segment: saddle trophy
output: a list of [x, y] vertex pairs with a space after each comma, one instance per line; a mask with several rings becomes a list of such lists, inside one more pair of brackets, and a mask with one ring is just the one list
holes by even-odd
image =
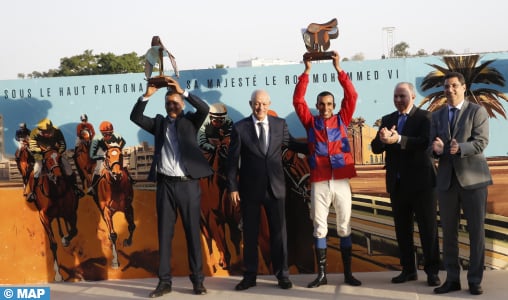
[[302, 29], [303, 38], [307, 51], [303, 56], [304, 60], [325, 60], [332, 59], [333, 51], [327, 51], [330, 46], [330, 39], [334, 39], [338, 37], [339, 33], [337, 25], [337, 19], [335, 18], [327, 22], [322, 24], [314, 23], [309, 24], [307, 28]]
[[[158, 36], [153, 36], [151, 43], [151, 48], [149, 48], [145, 56], [145, 74], [148, 84], [156, 86], [158, 88], [164, 87], [168, 87], [167, 79], [171, 77], [164, 75], [164, 57], [168, 57], [171, 63], [176, 77], [179, 77], [179, 72], [176, 63], [175, 57], [167, 50]], [[158, 76], [151, 77], [153, 69], [155, 65], [158, 65], [159, 72]]]

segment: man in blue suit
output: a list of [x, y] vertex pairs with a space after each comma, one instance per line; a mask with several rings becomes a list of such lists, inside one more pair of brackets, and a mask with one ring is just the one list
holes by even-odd
[[269, 94], [263, 90], [257, 90], [252, 93], [249, 103], [252, 110], [251, 115], [237, 122], [233, 126], [229, 148], [227, 176], [229, 193], [234, 205], [240, 204], [243, 226], [243, 264], [245, 269], [242, 281], [236, 285], [235, 290], [244, 290], [256, 285], [256, 279], [258, 267], [258, 241], [261, 207], [264, 207], [267, 216], [270, 236], [270, 247], [272, 262], [272, 270], [278, 280], [278, 286], [283, 289], [290, 289], [293, 283], [289, 280], [285, 205], [286, 190], [282, 160], [282, 146], [288, 146], [290, 138], [287, 125], [284, 119], [267, 115], [271, 102]]
[[489, 138], [489, 128], [488, 113], [484, 107], [465, 100], [466, 84], [463, 75], [457, 72], [449, 72], [444, 77], [444, 89], [447, 100], [447, 105], [433, 113], [430, 135], [431, 145], [428, 150], [439, 162], [436, 179], [441, 223], [443, 231], [443, 260], [447, 275], [445, 283], [441, 286], [434, 289], [434, 293], [441, 294], [461, 289], [458, 238], [458, 231], [461, 213], [461, 208], [467, 223], [470, 249], [469, 266], [467, 277], [470, 294], [478, 295], [483, 293], [481, 283], [483, 275], [485, 254], [485, 233], [484, 224], [486, 212], [487, 192], [487, 187], [493, 183], [486, 159], [483, 153], [488, 144]]
[[[170, 90], [166, 93], [165, 100], [166, 116], [158, 114], [153, 118], [144, 115], [144, 111], [150, 97], [157, 91], [157, 87], [148, 84], [145, 94], [138, 99], [131, 113], [130, 118], [135, 124], [154, 135], [155, 144], [153, 160], [148, 179], [157, 181], [156, 202], [160, 262], [158, 271], [159, 283], [156, 289], [149, 294], [150, 298], [159, 297], [171, 292], [172, 287], [171, 264], [170, 260], [171, 256], [172, 241], [177, 217], [180, 212], [186, 236], [189, 266], [191, 271], [190, 279], [193, 284], [193, 292], [198, 295], [205, 294], [207, 291], [203, 284], [204, 279], [202, 258], [200, 224], [201, 193], [199, 179], [211, 175], [212, 171], [207, 161], [204, 157], [198, 145], [196, 137], [201, 125], [208, 115], [209, 106], [198, 97], [183, 90], [175, 79], [167, 78]], [[183, 110], [185, 106], [184, 99], [197, 110], [184, 114]]]

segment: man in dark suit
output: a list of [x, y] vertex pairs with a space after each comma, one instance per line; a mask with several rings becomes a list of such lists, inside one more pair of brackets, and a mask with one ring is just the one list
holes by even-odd
[[[195, 294], [206, 294], [206, 289], [203, 284], [201, 239], [200, 230], [200, 208], [201, 194], [199, 178], [210, 176], [213, 172], [198, 146], [196, 136], [201, 125], [208, 115], [209, 106], [198, 97], [183, 90], [175, 79], [168, 79], [168, 84], [171, 89], [166, 93], [165, 104], [167, 116], [157, 114], [154, 119], [143, 114], [149, 98], [159, 89], [154, 86], [148, 85], [145, 94], [138, 99], [130, 115], [131, 120], [145, 130], [154, 135], [155, 144], [153, 160], [148, 179], [157, 181], [156, 202], [158, 221], [158, 234], [160, 259], [159, 272], [159, 283], [156, 289], [148, 295], [152, 298], [159, 297], [170, 292], [172, 284], [171, 267], [170, 263], [173, 234], [178, 213], [180, 213], [187, 240], [188, 260], [191, 272], [190, 276]], [[184, 98], [197, 110], [193, 113], [184, 114]]]
[[438, 294], [461, 290], [458, 239], [458, 231], [461, 214], [461, 208], [467, 223], [467, 229], [469, 236], [470, 255], [467, 276], [470, 294], [478, 295], [483, 293], [481, 283], [483, 275], [485, 255], [485, 231], [484, 224], [486, 212], [487, 192], [487, 187], [493, 183], [486, 159], [483, 153], [488, 144], [489, 138], [489, 130], [488, 113], [484, 107], [465, 100], [466, 84], [463, 75], [457, 72], [449, 72], [444, 77], [444, 92], [447, 99], [447, 105], [441, 109], [433, 113], [430, 137], [432, 144], [429, 148], [429, 152], [439, 161], [437, 173], [437, 187], [439, 203], [440, 219], [443, 231], [443, 258], [447, 276], [445, 283], [433, 291]]
[[431, 113], [414, 106], [416, 95], [414, 85], [405, 81], [396, 85], [393, 98], [396, 111], [382, 117], [380, 128], [371, 145], [372, 151], [377, 154], [385, 152], [386, 188], [390, 198], [393, 215], [402, 271], [398, 276], [391, 279], [392, 283], [401, 283], [417, 279], [417, 268], [415, 258], [415, 246], [413, 238], [414, 230], [414, 218], [417, 221], [424, 258], [424, 269], [427, 275], [427, 282], [429, 286], [440, 286], [440, 280], [438, 276], [439, 266], [439, 247], [437, 231], [437, 200], [435, 190], [435, 169], [431, 159], [426, 150], [429, 144]]
[[243, 226], [243, 258], [244, 272], [243, 279], [234, 289], [239, 290], [244, 290], [256, 285], [256, 279], [258, 268], [258, 239], [261, 208], [264, 207], [267, 216], [270, 235], [270, 248], [273, 274], [278, 278], [278, 286], [283, 289], [290, 289], [293, 283], [289, 280], [285, 208], [286, 189], [282, 161], [282, 147], [289, 144], [289, 134], [286, 122], [280, 118], [267, 115], [271, 102], [269, 94], [263, 90], [257, 90], [252, 93], [250, 104], [252, 111], [251, 115], [235, 123], [232, 130], [228, 158], [227, 180], [231, 199], [235, 205], [240, 204]]

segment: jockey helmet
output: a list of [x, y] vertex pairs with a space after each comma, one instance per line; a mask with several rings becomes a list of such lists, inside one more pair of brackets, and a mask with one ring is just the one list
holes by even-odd
[[215, 103], [210, 105], [210, 110], [209, 112], [211, 116], [218, 117], [224, 117], [227, 113], [227, 107], [222, 103]]
[[107, 133], [111, 134], [113, 131], [114, 130], [113, 127], [112, 123], [108, 121], [104, 121], [100, 124], [99, 128], [102, 134]]
[[46, 136], [52, 136], [53, 133], [55, 128], [53, 125], [52, 121], [47, 118], [43, 118], [37, 125], [37, 127], [40, 131], [41, 135]]
[[87, 114], [81, 114], [80, 119], [82, 121], [87, 121], [88, 119], [88, 118]]
[[210, 120], [212, 124], [212, 126], [219, 128], [220, 127], [224, 124], [226, 117], [227, 113], [227, 109], [225, 105], [222, 103], [215, 103], [210, 105], [210, 109], [209, 112], [210, 116]]

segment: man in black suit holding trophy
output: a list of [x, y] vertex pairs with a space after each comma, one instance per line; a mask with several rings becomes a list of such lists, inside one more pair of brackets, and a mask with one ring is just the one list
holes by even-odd
[[[202, 258], [200, 224], [201, 191], [198, 179], [212, 175], [212, 171], [207, 161], [204, 157], [198, 145], [196, 137], [201, 125], [208, 115], [209, 107], [204, 101], [182, 89], [177, 81], [170, 77], [166, 77], [167, 84], [170, 89], [166, 94], [165, 99], [166, 116], [158, 114], [153, 118], [144, 115], [144, 111], [151, 96], [160, 88], [149, 82], [145, 94], [138, 99], [130, 115], [131, 120], [145, 130], [154, 135], [155, 144], [153, 160], [149, 174], [149, 180], [156, 180], [156, 207], [158, 219], [158, 234], [160, 261], [158, 274], [159, 283], [156, 289], [149, 294], [151, 298], [160, 297], [172, 290], [171, 261], [172, 240], [178, 213], [180, 213], [186, 236], [188, 253], [188, 261], [191, 272], [190, 279], [193, 285], [194, 294], [206, 294], [207, 291], [203, 284], [204, 280]], [[195, 108], [196, 112], [182, 113], [185, 106], [184, 99]]]

